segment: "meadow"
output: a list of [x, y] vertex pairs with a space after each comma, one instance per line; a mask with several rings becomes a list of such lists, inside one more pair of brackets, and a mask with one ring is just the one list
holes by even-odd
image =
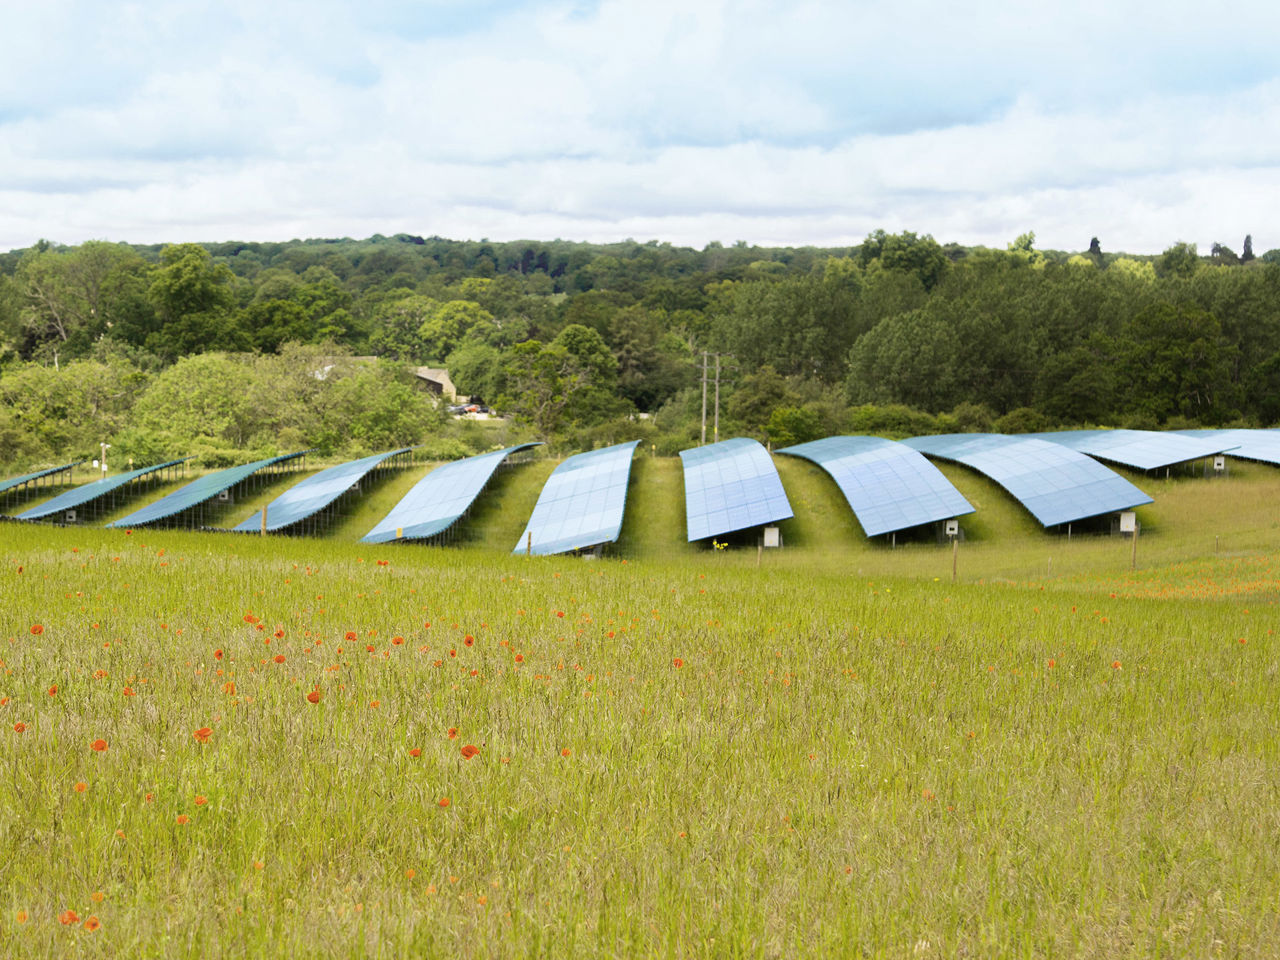
[[[683, 543], [678, 462], [638, 458], [623, 540], [605, 560], [510, 556], [550, 462], [540, 460], [505, 473], [450, 547], [354, 543], [421, 473], [395, 474], [318, 539], [3, 524], [0, 535], [0, 956], [135, 956], [1228, 957], [1280, 955], [1280, 750], [1275, 733], [1278, 470], [1239, 464], [1228, 478], [1132, 478], [1157, 499], [1145, 509], [1135, 567], [1127, 540], [1044, 533], [990, 483], [959, 467], [945, 470], [976, 507], [957, 557], [935, 542], [866, 542], [829, 479], [804, 462], [777, 459], [798, 517], [784, 524], [785, 549], [710, 551]], [[267, 489], [235, 506], [237, 520], [280, 491]]]

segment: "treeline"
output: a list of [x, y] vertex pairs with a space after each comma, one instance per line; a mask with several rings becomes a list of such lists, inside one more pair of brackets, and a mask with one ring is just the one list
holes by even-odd
[[1104, 253], [1095, 239], [1084, 254], [1037, 250], [1031, 233], [998, 250], [939, 244], [928, 236], [875, 232], [857, 247], [834, 249], [710, 245], [700, 251], [663, 244], [477, 243], [402, 235], [353, 240], [135, 246], [95, 241], [70, 248], [45, 242], [0, 257], [0, 462], [16, 466], [75, 453], [109, 437], [137, 459], [196, 452], [213, 461], [302, 444], [345, 453], [442, 436], [460, 452], [485, 443], [482, 434], [449, 425], [408, 373], [412, 365], [447, 365], [458, 388], [515, 417], [512, 435], [538, 436], [568, 449], [637, 436], [674, 451], [698, 437], [704, 353], [720, 360], [721, 431], [787, 443], [835, 432], [917, 433], [958, 429], [1033, 429], [1090, 424], [1143, 426], [1273, 424], [1280, 420], [1280, 249], [1255, 257], [1248, 237], [1240, 255], [1217, 243], [1207, 257], [1182, 242], [1151, 258]]

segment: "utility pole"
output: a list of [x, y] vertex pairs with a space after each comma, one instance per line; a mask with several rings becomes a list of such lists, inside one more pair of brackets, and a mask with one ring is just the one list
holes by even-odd
[[720, 395], [720, 377], [721, 355], [717, 353], [716, 356], [715, 379], [715, 408], [714, 431], [714, 442], [719, 442], [719, 417]]
[[701, 406], [701, 428], [700, 445], [704, 445], [706, 441], [706, 419], [707, 397], [707, 366], [708, 352], [704, 349], [703, 357], [701, 385], [702, 389]]

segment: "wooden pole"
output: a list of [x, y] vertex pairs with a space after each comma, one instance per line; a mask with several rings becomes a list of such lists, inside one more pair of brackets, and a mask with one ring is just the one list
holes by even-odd
[[1132, 536], [1131, 555], [1131, 569], [1136, 569], [1136, 554], [1139, 531], [1139, 526], [1136, 520]]
[[531, 557], [532, 549], [532, 534], [530, 530], [527, 534], [527, 540], [526, 555]]
[[263, 505], [261, 512], [261, 524], [260, 531], [262, 536], [267, 535], [267, 506]]
[[952, 582], [956, 582], [958, 574], [958, 537], [953, 537], [953, 559]]

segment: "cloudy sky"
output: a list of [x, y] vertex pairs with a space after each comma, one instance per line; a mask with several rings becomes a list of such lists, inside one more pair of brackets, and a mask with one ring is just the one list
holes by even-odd
[[1245, 0], [1231, 4], [1076, 0], [1069, 4], [766, 0], [229, 0], [142, 4], [98, 0], [3, 4], [0, 34], [0, 251], [44, 238], [72, 244], [93, 238], [141, 242], [259, 240], [404, 232], [462, 239], [655, 239], [702, 248], [708, 241], [832, 245], [856, 242], [872, 229], [913, 230], [946, 241], [998, 245], [1033, 229], [1041, 247], [1079, 250], [1096, 234], [1105, 249], [1154, 253], [1179, 240], [1239, 248], [1249, 232], [1259, 253], [1280, 243], [1280, 4]]

